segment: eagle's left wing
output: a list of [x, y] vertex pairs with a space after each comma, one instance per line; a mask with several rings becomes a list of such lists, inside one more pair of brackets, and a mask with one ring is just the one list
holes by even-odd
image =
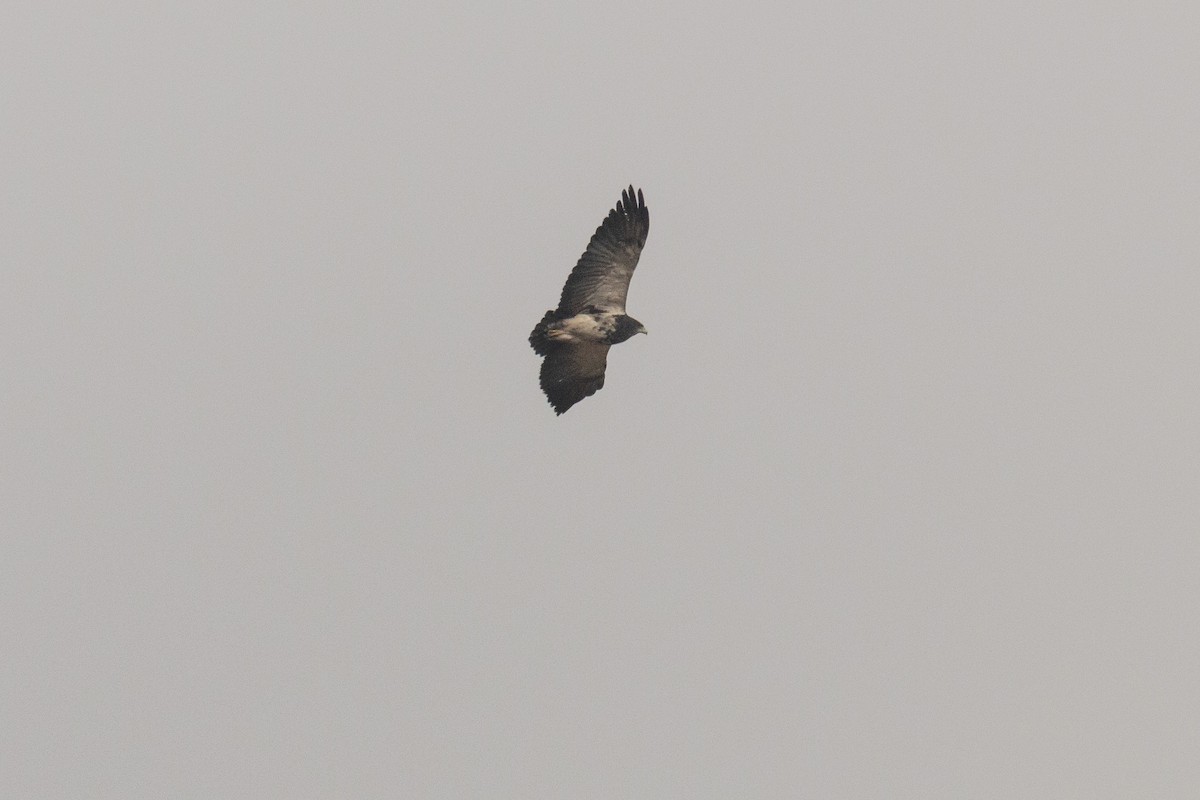
[[581, 341], [567, 344], [559, 344], [547, 352], [540, 370], [540, 385], [557, 414], [562, 414], [574, 404], [591, 395], [603, 387], [607, 355], [610, 345], [593, 342]]
[[628, 288], [648, 234], [649, 216], [641, 190], [635, 192], [632, 186], [623, 191], [622, 198], [597, 230], [564, 285], [556, 314], [560, 319], [572, 316], [591, 308], [617, 313], [624, 313]]

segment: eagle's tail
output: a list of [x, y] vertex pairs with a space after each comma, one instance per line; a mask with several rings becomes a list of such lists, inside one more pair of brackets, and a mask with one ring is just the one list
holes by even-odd
[[533, 349], [540, 356], [544, 356], [548, 354], [552, 346], [552, 342], [547, 333], [548, 325], [556, 319], [555, 311], [551, 310], [546, 312], [545, 316], [534, 328], [529, 337], [529, 341]]

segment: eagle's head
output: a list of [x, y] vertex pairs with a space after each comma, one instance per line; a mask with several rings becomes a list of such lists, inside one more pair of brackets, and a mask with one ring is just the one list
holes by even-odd
[[647, 333], [646, 329], [640, 322], [628, 315], [621, 315], [615, 319], [616, 325], [610, 338], [612, 344], [623, 342], [635, 335], [641, 333]]

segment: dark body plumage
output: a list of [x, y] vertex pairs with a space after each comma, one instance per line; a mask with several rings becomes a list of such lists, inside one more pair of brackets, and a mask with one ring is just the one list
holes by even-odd
[[528, 339], [535, 352], [544, 357], [540, 373], [540, 385], [557, 414], [562, 414], [573, 405], [603, 387], [607, 355], [610, 347], [646, 330], [639, 322], [624, 313], [628, 287], [648, 234], [649, 216], [641, 191], [630, 186], [596, 232], [565, 283], [557, 310], [547, 311]]

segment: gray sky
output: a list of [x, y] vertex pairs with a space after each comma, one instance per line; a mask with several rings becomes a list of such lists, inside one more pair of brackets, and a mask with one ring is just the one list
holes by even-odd
[[[1100, 798], [1199, 796], [1200, 753], [1200, 323], [1200, 7], [1193, 3], [920, 3], [480, 5], [212, 3], [181, 5], [8, 3], [0, 14], [2, 426], [0, 588], [0, 795], [54, 798]], [[606, 389], [557, 419], [537, 389], [538, 360], [525, 342], [593, 231], [630, 182], [644, 190], [653, 222], [628, 307], [651, 331], [611, 351]]]

